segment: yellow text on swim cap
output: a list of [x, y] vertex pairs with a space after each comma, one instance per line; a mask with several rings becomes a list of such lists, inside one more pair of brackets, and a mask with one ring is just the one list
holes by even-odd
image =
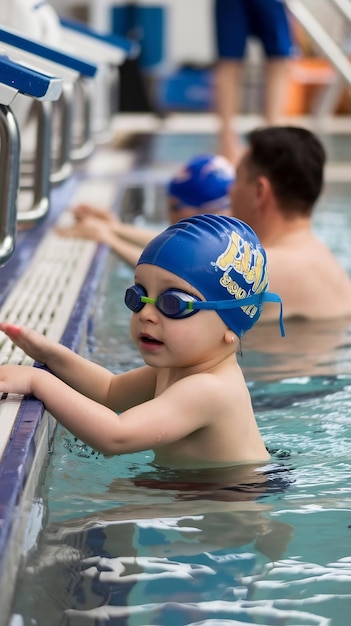
[[[226, 288], [228, 292], [236, 298], [234, 299], [241, 299], [245, 298], [248, 294], [243, 288], [239, 286], [237, 282], [232, 279], [229, 274], [225, 272], [222, 276], [219, 282], [222, 286]], [[240, 308], [251, 318], [254, 317], [257, 311], [257, 306], [253, 305], [248, 305]]]
[[[232, 232], [230, 240], [227, 249], [217, 258], [216, 265], [224, 271], [232, 268], [238, 273], [242, 275], [247, 284], [252, 284], [252, 293], [260, 293], [266, 286], [268, 282], [268, 278], [265, 267], [264, 257], [260, 249], [252, 249], [248, 242], [244, 241], [236, 232]], [[240, 298], [240, 296], [233, 293], [236, 297]]]

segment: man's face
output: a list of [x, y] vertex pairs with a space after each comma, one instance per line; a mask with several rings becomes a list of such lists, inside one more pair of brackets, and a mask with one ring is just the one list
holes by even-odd
[[243, 155], [236, 169], [236, 179], [230, 189], [230, 193], [232, 208], [232, 215], [237, 218], [245, 222], [254, 228], [255, 212], [257, 197], [256, 193], [257, 189], [257, 179], [250, 176], [247, 162], [249, 154], [249, 149]]

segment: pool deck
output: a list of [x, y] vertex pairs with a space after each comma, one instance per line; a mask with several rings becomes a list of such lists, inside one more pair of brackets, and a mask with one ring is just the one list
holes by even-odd
[[[188, 114], [176, 113], [163, 118], [159, 118], [152, 115], [127, 115], [116, 117], [112, 124], [112, 128], [117, 137], [130, 133], [187, 134], [207, 134], [214, 135], [219, 131], [218, 120], [213, 114], [199, 113]], [[299, 117], [288, 117], [281, 120], [282, 124], [302, 126], [318, 134], [323, 133], [336, 135], [351, 135], [351, 115], [329, 117], [321, 120], [307, 116]], [[341, 182], [350, 182], [351, 166], [351, 147], [349, 162], [330, 162], [326, 164], [325, 175], [326, 181]], [[238, 116], [234, 126], [239, 133], [245, 134], [263, 123], [262, 117], [254, 115]]]
[[[71, 178], [52, 190], [50, 215], [32, 230], [19, 232], [15, 252], [12, 258], [0, 272], [0, 319], [31, 326], [77, 351], [83, 338], [88, 311], [94, 296], [107, 253], [105, 247], [89, 241], [61, 238], [55, 234], [54, 227], [57, 222], [65, 223], [69, 218], [68, 208], [78, 202], [88, 202], [102, 207], [114, 206], [125, 176], [133, 171], [135, 154], [124, 147], [124, 139], [132, 134], [193, 133], [216, 134], [219, 124], [212, 114], [176, 114], [161, 118], [150, 115], [122, 115], [116, 116], [112, 124], [113, 140], [110, 145], [97, 145], [93, 154], [84, 166], [79, 166]], [[28, 534], [29, 520], [36, 533], [40, 530], [40, 517], [32, 505], [41, 470], [46, 461], [56, 422], [46, 414], [41, 403], [32, 397], [4, 395], [0, 403], [1, 432], [0, 437], [0, 601], [1, 608], [0, 626], [8, 626], [11, 596], [21, 559], [35, 542], [36, 534]], [[33, 365], [33, 361], [2, 336], [0, 340], [0, 362]], [[351, 182], [351, 153], [349, 162], [329, 163], [326, 170], [326, 180]], [[327, 120], [322, 132], [346, 135], [351, 133], [351, 118], [346, 116]], [[242, 117], [237, 120], [237, 127], [243, 134], [260, 124], [262, 120], [256, 116]], [[307, 118], [288, 118], [286, 123], [308, 127], [318, 133], [318, 122]]]

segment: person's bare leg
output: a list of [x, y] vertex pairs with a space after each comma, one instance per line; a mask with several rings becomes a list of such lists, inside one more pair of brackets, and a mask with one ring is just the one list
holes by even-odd
[[215, 103], [220, 125], [219, 132], [219, 145], [218, 152], [230, 160], [235, 165], [241, 150], [240, 142], [236, 133], [232, 128], [232, 120], [240, 111], [242, 77], [243, 69], [242, 61], [220, 60], [217, 65], [215, 77]]
[[267, 124], [276, 125], [280, 120], [284, 112], [287, 100], [290, 77], [290, 59], [278, 59], [267, 61], [266, 76], [265, 111], [265, 116]]

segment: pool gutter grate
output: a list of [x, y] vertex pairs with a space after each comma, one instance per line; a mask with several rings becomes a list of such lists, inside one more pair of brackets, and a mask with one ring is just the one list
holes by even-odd
[[[0, 319], [16, 324], [26, 325], [41, 332], [51, 339], [60, 341], [90, 266], [97, 247], [95, 242], [62, 238], [50, 232], [38, 247], [30, 265], [18, 281], [11, 293], [0, 309]], [[2, 435], [0, 441], [0, 458], [3, 454], [9, 438], [23, 397], [19, 395], [15, 401], [13, 395], [9, 395], [6, 399], [2, 399], [0, 403], [0, 418], [2, 426]], [[0, 339], [0, 363], [32, 365], [34, 361], [11, 342], [6, 336], [2, 335]]]

